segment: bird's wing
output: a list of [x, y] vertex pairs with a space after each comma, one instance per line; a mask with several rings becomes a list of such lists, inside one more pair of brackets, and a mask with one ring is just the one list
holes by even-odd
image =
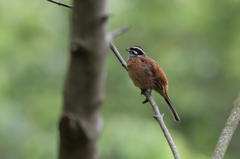
[[152, 81], [154, 85], [154, 87], [155, 87], [161, 90], [162, 92], [164, 89], [163, 81], [162, 81], [160, 76], [159, 76], [157, 71], [159, 71], [158, 65], [154, 60], [150, 59], [152, 61], [146, 60], [144, 62], [147, 66], [149, 72], [148, 74], [152, 76], [153, 81]]

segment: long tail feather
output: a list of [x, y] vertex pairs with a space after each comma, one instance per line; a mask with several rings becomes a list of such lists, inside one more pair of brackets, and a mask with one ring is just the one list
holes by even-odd
[[175, 109], [168, 96], [164, 97], [164, 98], [169, 107], [169, 109], [170, 109], [175, 121], [177, 122], [181, 122], [180, 117], [179, 118], [178, 114]]

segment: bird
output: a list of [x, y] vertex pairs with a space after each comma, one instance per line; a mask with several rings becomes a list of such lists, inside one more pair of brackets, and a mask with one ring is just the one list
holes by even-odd
[[165, 100], [172, 114], [175, 121], [177, 122], [181, 122], [180, 118], [171, 101], [168, 95], [168, 81], [166, 76], [164, 72], [157, 62], [147, 56], [143, 49], [139, 46], [132, 46], [128, 48], [127, 47], [126, 51], [129, 52], [129, 57], [127, 61], [127, 66], [129, 75], [133, 82], [135, 86], [140, 88], [142, 91], [145, 90], [150, 90], [150, 94], [152, 90], [153, 90], [160, 94]]

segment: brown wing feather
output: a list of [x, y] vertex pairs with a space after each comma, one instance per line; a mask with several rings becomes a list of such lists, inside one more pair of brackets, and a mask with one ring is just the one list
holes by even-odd
[[165, 74], [158, 64], [156, 63], [158, 62], [156, 62], [150, 58], [147, 59], [149, 59], [147, 63], [149, 68], [152, 73], [152, 74], [154, 81], [153, 80], [154, 87], [153, 85], [154, 90], [161, 94], [164, 98], [167, 94], [167, 92], [168, 84], [167, 79]]
[[154, 82], [154, 90], [156, 91], [163, 96], [165, 100], [168, 105], [171, 112], [173, 116], [175, 121], [180, 122], [181, 122], [180, 118], [168, 96], [168, 82], [165, 74], [159, 65], [153, 60], [149, 58], [149, 59], [153, 61], [149, 62], [148, 63], [149, 67], [151, 70], [153, 76]]

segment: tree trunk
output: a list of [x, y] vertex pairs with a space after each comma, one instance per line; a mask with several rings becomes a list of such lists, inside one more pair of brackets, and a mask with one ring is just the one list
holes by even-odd
[[73, 4], [72, 23], [71, 43], [70, 48], [70, 61], [64, 88], [64, 101], [62, 114], [60, 117], [59, 124], [60, 142], [58, 159], [95, 159], [99, 158], [98, 155], [97, 140], [102, 128], [102, 121], [100, 115], [100, 106], [104, 97], [103, 89], [104, 65], [107, 51], [109, 47], [109, 43], [107, 40], [107, 23], [108, 13], [106, 7], [106, 0], [74, 0]]

